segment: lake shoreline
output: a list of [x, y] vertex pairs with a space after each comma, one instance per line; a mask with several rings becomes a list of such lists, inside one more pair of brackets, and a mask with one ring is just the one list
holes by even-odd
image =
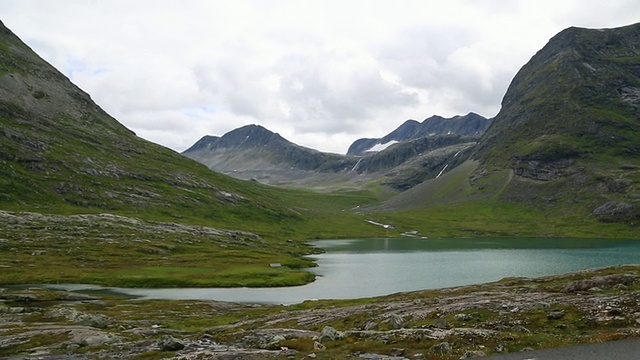
[[45, 358], [51, 354], [64, 354], [82, 359], [94, 356], [146, 357], [183, 359], [207, 356], [214, 358], [255, 359], [271, 358], [316, 359], [346, 358], [368, 353], [405, 359], [426, 359], [436, 353], [440, 359], [458, 359], [466, 354], [495, 354], [640, 336], [640, 265], [610, 267], [536, 278], [512, 278], [485, 284], [409, 292], [368, 299], [308, 301], [300, 304], [287, 306], [244, 304], [208, 301], [131, 300], [33, 288], [16, 291], [4, 288], [0, 293], [0, 330], [4, 336], [0, 356], [41, 356]]
[[[198, 287], [134, 288], [115, 287], [85, 284], [47, 284], [48, 288], [72, 291], [109, 292], [122, 296], [142, 299], [171, 300], [211, 300], [254, 304], [289, 305], [298, 304], [308, 300], [331, 299], [347, 300], [380, 296], [401, 292], [448, 288], [467, 285], [477, 285], [510, 277], [532, 277], [562, 274], [581, 270], [636, 263], [640, 263], [640, 242], [636, 240], [578, 239], [454, 238], [417, 239], [413, 238], [379, 238], [375, 239], [349, 239], [313, 241], [309, 244], [324, 251], [307, 256], [319, 266], [306, 269], [314, 274], [316, 281], [304, 285], [280, 287], [248, 287], [202, 288]], [[358, 274], [376, 274], [372, 276], [363, 277]]]

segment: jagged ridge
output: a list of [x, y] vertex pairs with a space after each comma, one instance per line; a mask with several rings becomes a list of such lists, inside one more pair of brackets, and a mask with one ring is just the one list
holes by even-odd
[[393, 141], [405, 141], [434, 136], [447, 135], [456, 135], [470, 137], [480, 137], [492, 123], [492, 119], [488, 119], [472, 112], [463, 116], [455, 116], [451, 118], [445, 118], [436, 115], [426, 119], [421, 123], [414, 120], [408, 120], [392, 132], [381, 138], [366, 138], [357, 140], [348, 148], [347, 155], [364, 155], [376, 145], [381, 144], [387, 144]]

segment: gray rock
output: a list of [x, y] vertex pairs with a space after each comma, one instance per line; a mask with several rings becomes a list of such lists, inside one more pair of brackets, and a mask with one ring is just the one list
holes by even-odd
[[479, 357], [484, 357], [487, 355], [482, 351], [466, 351], [465, 353], [460, 359], [474, 358]]
[[109, 319], [107, 316], [100, 314], [82, 314], [75, 318], [75, 322], [78, 324], [103, 329], [107, 328], [109, 324]]
[[452, 348], [452, 347], [449, 342], [442, 342], [435, 345], [434, 345], [430, 348], [430, 352], [440, 354], [446, 354], [451, 352]]
[[333, 341], [344, 338], [344, 334], [343, 333], [338, 331], [334, 328], [330, 326], [325, 326], [322, 331], [319, 340], [321, 341], [319, 342]]
[[609, 201], [593, 210], [591, 214], [595, 216], [599, 220], [605, 222], [615, 222], [627, 220], [633, 217], [635, 208], [633, 204], [628, 203], [620, 201]]
[[378, 327], [377, 323], [373, 321], [368, 321], [370, 322], [367, 322], [364, 328], [365, 331], [369, 331], [374, 330]]
[[556, 320], [560, 319], [565, 315], [565, 311], [552, 311], [548, 313], [547, 314], [547, 318], [550, 320]]
[[447, 321], [443, 320], [439, 320], [435, 325], [435, 327], [440, 329], [447, 330], [451, 329], [452, 328], [451, 324]]
[[627, 286], [632, 285], [636, 280], [638, 276], [623, 274], [616, 274], [614, 275], [608, 275], [595, 277], [588, 279], [574, 281], [567, 284], [563, 289], [564, 292], [572, 292], [585, 291], [595, 287], [602, 288], [610, 288], [620, 284]]
[[274, 336], [273, 336], [270, 342], [271, 345], [275, 345], [281, 342], [286, 340], [285, 336], [279, 334]]
[[158, 348], [162, 351], [175, 351], [183, 349], [185, 346], [185, 344], [179, 340], [170, 335], [166, 335], [161, 337], [161, 338], [158, 342]]
[[400, 329], [404, 327], [405, 323], [404, 319], [400, 316], [396, 314], [392, 314], [389, 318], [390, 324], [393, 329]]
[[474, 317], [470, 314], [466, 314], [462, 313], [461, 314], [457, 314], [454, 316], [454, 320], [457, 321], [468, 321], [472, 319]]

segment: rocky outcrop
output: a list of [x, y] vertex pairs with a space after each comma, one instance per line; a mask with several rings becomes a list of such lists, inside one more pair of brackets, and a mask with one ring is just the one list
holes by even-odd
[[613, 200], [607, 202], [593, 210], [591, 214], [600, 220], [606, 222], [615, 222], [626, 221], [634, 219], [639, 211], [636, 205], [621, 201], [617, 201]]

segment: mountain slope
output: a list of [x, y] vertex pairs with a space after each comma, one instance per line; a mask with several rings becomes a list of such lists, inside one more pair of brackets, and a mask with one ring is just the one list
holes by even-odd
[[376, 145], [385, 145], [394, 142], [399, 142], [417, 139], [425, 137], [448, 135], [456, 135], [470, 137], [480, 137], [492, 123], [492, 119], [487, 119], [475, 113], [470, 113], [463, 116], [457, 116], [450, 118], [444, 118], [436, 115], [426, 119], [421, 123], [414, 120], [408, 120], [392, 132], [381, 138], [366, 138], [357, 140], [348, 148], [347, 155], [364, 155], [376, 147]]
[[640, 178], [640, 23], [616, 29], [598, 30], [570, 28], [559, 33], [523, 67], [513, 80], [503, 100], [503, 105], [492, 126], [479, 143], [474, 157], [484, 163], [481, 172], [496, 166], [511, 169], [516, 176], [503, 195], [504, 200], [535, 202], [543, 205], [561, 207], [579, 203], [582, 210], [605, 221], [634, 221], [639, 217]]
[[247, 125], [229, 132], [221, 137], [205, 136], [182, 154], [202, 163], [214, 170], [244, 179], [256, 179], [266, 183], [276, 183], [293, 181], [315, 176], [318, 172], [325, 173], [333, 173], [346, 172], [356, 164], [357, 158], [325, 153], [297, 145], [270, 131], [261, 126], [255, 125]]
[[[162, 219], [197, 218], [214, 225], [250, 228], [256, 224], [283, 218], [294, 219], [298, 216], [278, 203], [270, 193], [259, 186], [214, 173], [196, 162], [186, 159], [173, 151], [140, 138], [106, 113], [91, 100], [90, 96], [71, 83], [67, 78], [43, 60], [23, 43], [8, 29], [0, 23], [0, 208], [7, 210], [32, 210], [63, 213], [108, 211]], [[242, 221], [245, 216], [252, 220]]]
[[640, 24], [616, 29], [596, 30], [569, 28], [559, 33], [520, 70], [513, 80], [504, 97], [500, 113], [496, 116], [493, 127], [486, 133], [477, 149], [477, 157], [500, 165], [512, 165], [520, 160], [536, 160], [549, 161], [562, 158], [578, 158], [601, 154], [636, 157], [640, 155], [640, 148], [637, 144], [640, 112]]
[[623, 222], [633, 226], [640, 216], [640, 75], [640, 23], [616, 29], [596, 30], [569, 28], [552, 38], [515, 76], [504, 97], [501, 110], [474, 149], [466, 169], [473, 169], [449, 196], [443, 197], [443, 192], [434, 189], [443, 186], [442, 181], [423, 185], [411, 191], [432, 195], [404, 194], [381, 208], [389, 210], [461, 202], [471, 199], [479, 199], [532, 206], [542, 210], [549, 216], [562, 216], [572, 214], [604, 221]]

